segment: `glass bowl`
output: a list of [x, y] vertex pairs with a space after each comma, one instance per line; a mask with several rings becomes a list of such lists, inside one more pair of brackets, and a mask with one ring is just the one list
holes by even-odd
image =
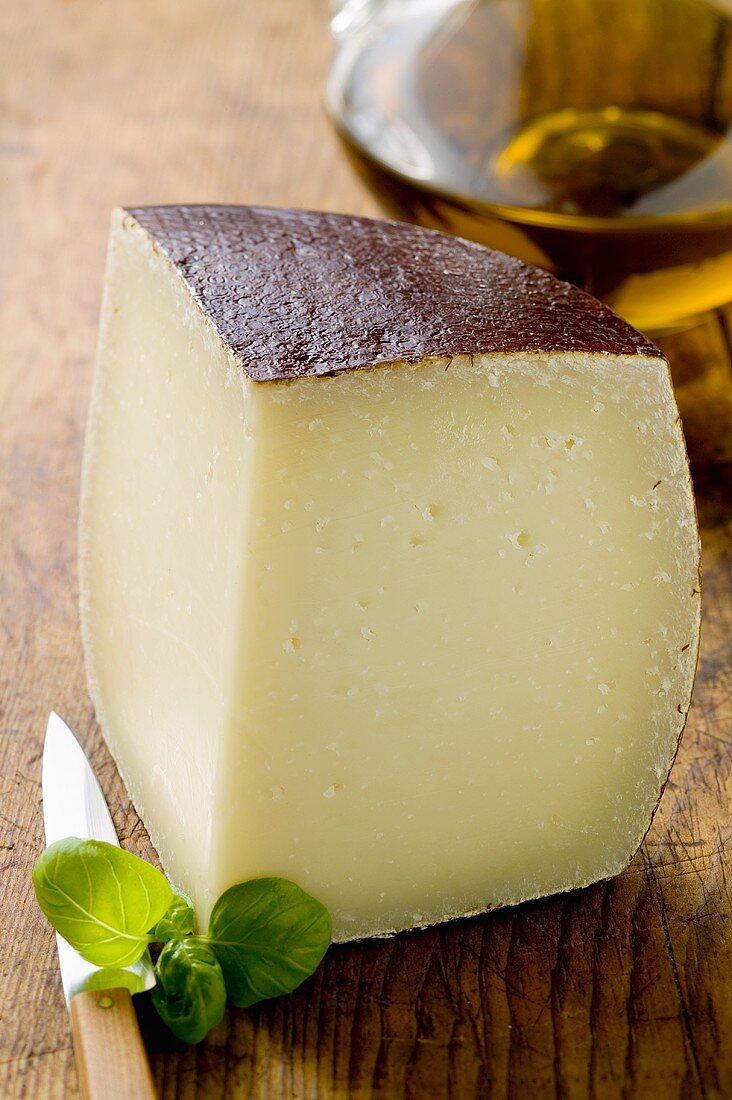
[[640, 329], [657, 333], [685, 327], [706, 311], [732, 300], [732, 3], [688, 0], [353, 0], [341, 6], [332, 26], [338, 43], [327, 85], [327, 106], [356, 166], [390, 214], [480, 241], [546, 268], [602, 298]]

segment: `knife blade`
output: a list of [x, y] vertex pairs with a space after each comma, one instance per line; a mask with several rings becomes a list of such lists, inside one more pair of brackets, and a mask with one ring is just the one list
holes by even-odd
[[[67, 725], [59, 715], [52, 711], [48, 721], [43, 755], [42, 778], [44, 830], [47, 846], [64, 837], [101, 840], [120, 846], [113, 822], [98, 782], [82, 748]], [[57, 933], [57, 942], [64, 993], [68, 1004], [73, 996], [88, 986], [89, 981], [99, 968], [88, 962]], [[153, 987], [155, 980], [150, 954], [147, 950], [140, 960], [127, 970], [139, 980], [135, 982], [139, 992]]]
[[[105, 974], [101, 982], [106, 988], [89, 988], [89, 983], [101, 969], [88, 962], [57, 933], [56, 937], [64, 994], [71, 1014], [74, 1045], [82, 1095], [87, 1100], [155, 1100], [154, 1085], [128, 987], [108, 985]], [[52, 711], [47, 724], [42, 767], [43, 815], [47, 846], [67, 836], [100, 840], [119, 845], [111, 816], [93, 770], [76, 738], [61, 717]], [[156, 982], [148, 950], [137, 963], [126, 969], [135, 983], [135, 993], [151, 988]]]

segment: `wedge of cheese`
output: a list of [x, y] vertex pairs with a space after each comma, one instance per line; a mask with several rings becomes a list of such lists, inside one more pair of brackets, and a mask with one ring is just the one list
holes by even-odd
[[671, 765], [690, 703], [699, 631], [699, 543], [686, 454], [666, 363], [657, 349], [596, 301], [544, 274], [479, 246], [409, 226], [331, 215], [231, 206], [123, 210], [114, 215], [95, 384], [84, 463], [80, 541], [81, 611], [90, 689], [106, 739], [171, 878], [194, 897], [202, 924], [218, 892], [239, 880], [267, 874], [291, 878], [330, 907], [336, 940], [390, 933], [576, 887], [613, 875], [628, 863], [644, 836]]

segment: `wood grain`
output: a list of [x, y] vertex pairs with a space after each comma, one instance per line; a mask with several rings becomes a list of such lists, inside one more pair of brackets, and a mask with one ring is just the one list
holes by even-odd
[[71, 1001], [70, 1011], [79, 1087], [83, 1100], [157, 1100], [146, 1052], [129, 990], [118, 989], [88, 991], [77, 994]]
[[[78, 1086], [52, 936], [34, 903], [28, 870], [42, 844], [39, 790], [41, 743], [48, 711], [55, 706], [72, 724], [92, 756], [125, 846], [147, 857], [154, 856], [99, 737], [85, 691], [76, 610], [75, 538], [80, 450], [90, 383], [109, 209], [114, 205], [190, 201], [256, 202], [376, 214], [376, 206], [352, 173], [321, 110], [321, 89], [328, 53], [326, 0], [28, 0], [0, 5], [0, 766], [0, 1096], [74, 1100]], [[732, 361], [729, 314], [668, 342], [689, 441], [703, 532], [705, 615], [699, 680], [687, 732], [652, 831], [630, 870], [608, 884], [437, 929], [333, 950], [321, 971], [297, 994], [249, 1011], [232, 1011], [203, 1045], [190, 1049], [168, 1037], [143, 1003], [143, 1028], [162, 1100], [371, 1097], [640, 1100], [732, 1097], [732, 949], [729, 863], [732, 846]]]

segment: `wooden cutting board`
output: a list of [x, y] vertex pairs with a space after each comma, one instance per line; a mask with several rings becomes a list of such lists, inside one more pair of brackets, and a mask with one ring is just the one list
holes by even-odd
[[[109, 210], [115, 203], [254, 202], [377, 214], [375, 203], [357, 182], [324, 117], [320, 96], [329, 51], [326, 0], [8, 0], [0, 6], [0, 334], [0, 1096], [74, 1100], [77, 1084], [52, 935], [33, 902], [29, 869], [42, 844], [39, 788], [41, 743], [48, 711], [54, 706], [70, 721], [86, 745], [107, 793], [123, 843], [144, 856], [154, 856], [102, 744], [85, 691], [76, 610], [75, 540], [79, 462], [91, 373]], [[388, 941], [333, 949], [321, 971], [299, 993], [250, 1011], [233, 1011], [198, 1049], [176, 1044], [143, 1008], [143, 1025], [160, 1094], [164, 1098], [412, 1097], [579, 1098], [732, 1098], [732, 903], [728, 875], [732, 837], [732, 367], [729, 313], [664, 344], [672, 360], [693, 463], [703, 535], [705, 620], [699, 681], [686, 735], [652, 831], [630, 870], [615, 880], [583, 891]]]

